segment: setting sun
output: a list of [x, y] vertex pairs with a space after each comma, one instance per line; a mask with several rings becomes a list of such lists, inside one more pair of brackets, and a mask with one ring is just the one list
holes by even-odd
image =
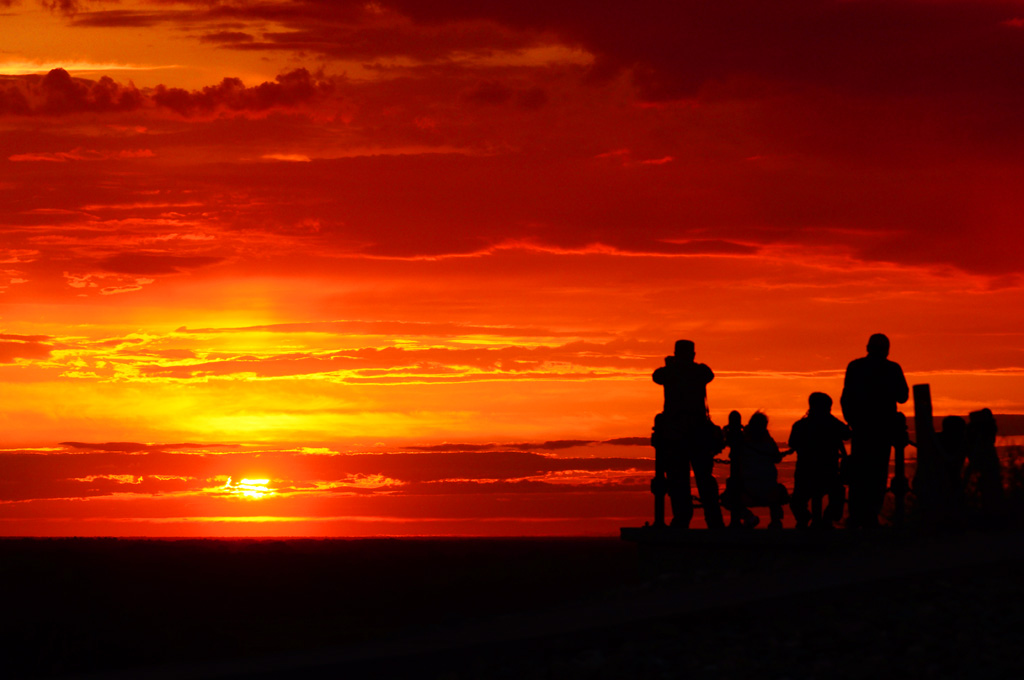
[[261, 499], [274, 494], [275, 490], [268, 488], [269, 479], [252, 479], [244, 478], [233, 484], [230, 476], [223, 488], [237, 496], [249, 499]]

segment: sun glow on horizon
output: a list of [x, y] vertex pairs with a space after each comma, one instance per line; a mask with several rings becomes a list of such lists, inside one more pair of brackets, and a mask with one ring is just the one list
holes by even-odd
[[255, 479], [243, 478], [237, 482], [233, 482], [231, 477], [229, 477], [223, 488], [233, 495], [242, 498], [256, 500], [276, 495], [276, 490], [268, 486], [270, 479]]
[[62, 69], [74, 74], [93, 74], [126, 71], [151, 71], [165, 69], [176, 69], [182, 67], [176, 64], [163, 64], [157, 65], [67, 60], [49, 61], [22, 59], [9, 59], [0, 63], [0, 73], [10, 75], [45, 74], [55, 69]]

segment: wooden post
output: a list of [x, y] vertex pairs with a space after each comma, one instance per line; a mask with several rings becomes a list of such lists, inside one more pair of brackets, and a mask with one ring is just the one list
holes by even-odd
[[913, 385], [915, 432], [917, 448], [917, 465], [913, 482], [913, 487], [921, 510], [926, 517], [932, 518], [939, 513], [943, 502], [942, 494], [943, 482], [941, 478], [942, 470], [937, 444], [930, 391], [930, 385], [926, 384]]
[[933, 414], [929, 384], [919, 384], [913, 386], [915, 428], [919, 449], [924, 445], [934, 447], [934, 435], [935, 437]]

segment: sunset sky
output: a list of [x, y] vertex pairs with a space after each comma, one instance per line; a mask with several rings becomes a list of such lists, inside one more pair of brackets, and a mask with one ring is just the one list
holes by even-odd
[[930, 383], [937, 415], [988, 407], [998, 414], [1024, 413], [1024, 1], [942, 0], [644, 1], [425, 0], [252, 2], [0, 0], [0, 535], [287, 535], [603, 533], [648, 519], [653, 449], [645, 444], [662, 395], [649, 377], [678, 338], [690, 338], [717, 376], [708, 391], [713, 416], [764, 409], [781, 441], [815, 389], [838, 397], [846, 364], [863, 353], [870, 333], [885, 332], [911, 383]]

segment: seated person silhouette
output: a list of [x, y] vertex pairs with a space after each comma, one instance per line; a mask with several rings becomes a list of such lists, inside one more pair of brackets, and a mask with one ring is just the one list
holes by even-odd
[[959, 416], [952, 415], [943, 418], [941, 431], [936, 434], [942, 476], [941, 491], [943, 495], [944, 514], [948, 520], [958, 520], [963, 510], [963, 470], [968, 454], [967, 421]]
[[[794, 488], [790, 505], [798, 529], [812, 528], [831, 528], [832, 522], [841, 518], [844, 490], [839, 475], [840, 461], [846, 454], [844, 442], [851, 438], [851, 432], [847, 425], [831, 414], [833, 400], [825, 393], [815, 392], [808, 397], [809, 408], [807, 414], [793, 425], [788, 442], [789, 447], [798, 454], [794, 476]], [[823, 511], [823, 499], [827, 494], [829, 501], [828, 508]]]
[[731, 511], [730, 528], [754, 528], [760, 520], [749, 508], [768, 506], [770, 513], [769, 529], [782, 529], [783, 505], [788, 499], [788, 494], [784, 486], [778, 482], [776, 465], [782, 457], [777, 444], [767, 430], [768, 417], [759, 410], [750, 417], [735, 448], [730, 451], [731, 475], [726, 484], [726, 489], [722, 496], [722, 505]]
[[958, 416], [948, 416], [942, 419], [942, 429], [934, 433], [934, 449], [930, 455], [918, 456], [912, 487], [915, 495], [917, 514], [925, 523], [936, 526], [951, 526], [960, 524], [963, 519], [963, 483], [962, 470], [967, 454], [966, 421]]
[[990, 525], [1001, 520], [1004, 508], [1004, 495], [1001, 477], [1001, 467], [996, 448], [997, 423], [990, 409], [986, 408], [970, 413], [967, 428], [967, 467], [964, 475], [966, 490], [970, 494], [972, 502], [977, 503], [984, 524]]

